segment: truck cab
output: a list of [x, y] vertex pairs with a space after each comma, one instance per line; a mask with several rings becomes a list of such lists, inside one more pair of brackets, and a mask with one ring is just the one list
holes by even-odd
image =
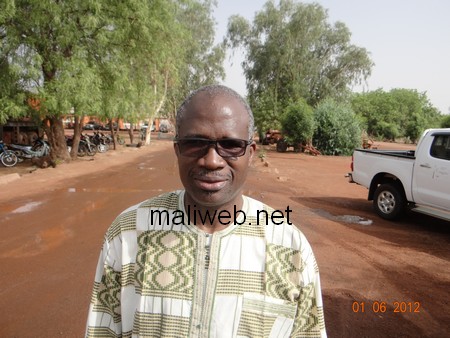
[[430, 133], [430, 137], [422, 138], [422, 144], [418, 145], [424, 150], [416, 152], [416, 158], [414, 168], [414, 173], [412, 183], [412, 191], [414, 202], [418, 205], [427, 205], [431, 207], [446, 209], [450, 208], [450, 131], [448, 130], [435, 130]]

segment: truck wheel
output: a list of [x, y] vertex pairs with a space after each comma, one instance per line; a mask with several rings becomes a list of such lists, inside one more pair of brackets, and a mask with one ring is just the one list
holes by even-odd
[[373, 206], [376, 213], [381, 217], [388, 220], [392, 220], [397, 219], [401, 216], [405, 209], [406, 205], [406, 200], [400, 188], [396, 185], [389, 183], [379, 185], [376, 190], [374, 195]]
[[281, 139], [277, 142], [276, 149], [279, 152], [286, 152], [288, 147], [287, 142]]

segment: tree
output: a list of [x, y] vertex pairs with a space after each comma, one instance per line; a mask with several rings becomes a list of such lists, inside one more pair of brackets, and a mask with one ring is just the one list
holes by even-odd
[[317, 148], [324, 154], [329, 155], [351, 155], [353, 149], [361, 145], [361, 129], [357, 118], [349, 105], [337, 102], [332, 99], [326, 99], [319, 104], [314, 111], [314, 119], [316, 126], [313, 138], [313, 145]]
[[441, 123], [440, 127], [443, 128], [450, 128], [450, 115], [446, 115], [442, 117]]
[[160, 0], [149, 1], [141, 0], [123, 2], [97, 1], [64, 1], [42, 0], [16, 1], [9, 0], [1, 4], [0, 11], [0, 60], [6, 61], [9, 71], [13, 75], [7, 94], [8, 100], [4, 99], [4, 93], [0, 102], [8, 108], [6, 116], [18, 115], [16, 107], [22, 96], [31, 96], [39, 102], [39, 113], [52, 150], [52, 157], [68, 161], [62, 118], [72, 110], [79, 117], [86, 115], [99, 115], [108, 119], [123, 117], [135, 119], [161, 100], [160, 93], [168, 74], [177, 67], [177, 57], [182, 51], [176, 50], [177, 42], [182, 40], [184, 32], [176, 18], [175, 2]]
[[[8, 1], [2, 5], [10, 9], [1, 17], [0, 26], [3, 34], [0, 55], [7, 60], [10, 68], [20, 69], [20, 74], [18, 78], [12, 80], [23, 84], [22, 89], [28, 98], [34, 99], [37, 103], [33, 108], [40, 116], [42, 123], [51, 145], [54, 158], [68, 159], [62, 123], [62, 116], [69, 113], [70, 108], [79, 104], [80, 108], [94, 108], [95, 98], [99, 92], [96, 77], [97, 72], [92, 62], [94, 49], [84, 48], [90, 44], [95, 44], [98, 36], [106, 34], [102, 26], [93, 28], [93, 22], [97, 19], [95, 6], [87, 2], [67, 3], [60, 3], [52, 1]], [[23, 92], [9, 93], [12, 100]]]
[[23, 116], [27, 113], [27, 108], [25, 104], [26, 100], [26, 93], [20, 81], [20, 70], [10, 65], [5, 56], [0, 56], [0, 124], [4, 124], [10, 118], [17, 118]]
[[185, 30], [182, 40], [180, 40], [176, 49], [179, 53], [177, 55], [180, 65], [177, 78], [172, 80], [168, 89], [167, 100], [164, 109], [168, 117], [174, 120], [177, 106], [187, 95], [191, 91], [202, 86], [215, 83], [219, 79], [223, 79], [225, 75], [223, 65], [226, 49], [224, 43], [220, 44], [214, 45], [215, 31], [215, 23], [212, 13], [216, 1], [208, 0], [203, 1], [196, 1], [184, 2], [178, 6], [177, 12], [177, 19]]
[[267, 1], [263, 10], [257, 13], [252, 24], [239, 15], [232, 16], [228, 23], [227, 45], [235, 49], [243, 46], [246, 56], [243, 67], [247, 82], [248, 98], [255, 113], [255, 119], [259, 128], [273, 118], [264, 115], [268, 110], [278, 117], [289, 103], [303, 97], [309, 105], [314, 106], [327, 97], [344, 98], [348, 96], [351, 85], [362, 81], [370, 74], [372, 63], [366, 50], [350, 43], [350, 31], [342, 22], [336, 22], [333, 26], [327, 22], [328, 16], [326, 10], [316, 3], [312, 4], [296, 3], [292, 0], [281, 0], [279, 6], [275, 6], [274, 1]]
[[400, 137], [407, 138], [413, 142], [417, 140], [425, 128], [439, 127], [441, 116], [437, 108], [432, 106], [425, 93], [421, 93], [411, 89], [397, 88], [386, 92], [381, 89], [369, 92], [355, 94], [351, 101], [352, 107], [355, 112], [363, 121], [364, 127], [369, 135], [390, 140], [394, 140]]
[[282, 116], [281, 121], [282, 129], [283, 133], [287, 139], [288, 143], [303, 144], [310, 144], [313, 136], [315, 124], [314, 123], [314, 117], [312, 108], [303, 100], [301, 99], [296, 102], [292, 103], [286, 107], [285, 111]]

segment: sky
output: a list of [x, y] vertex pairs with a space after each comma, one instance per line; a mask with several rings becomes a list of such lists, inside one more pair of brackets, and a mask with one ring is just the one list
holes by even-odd
[[[342, 22], [347, 26], [352, 34], [351, 43], [367, 49], [372, 60], [375, 64], [372, 69], [372, 73], [364, 86], [354, 87], [355, 91], [382, 89], [388, 91], [393, 88], [405, 88], [425, 92], [432, 105], [439, 109], [444, 114], [450, 114], [450, 0], [323, 0], [309, 1], [300, 1], [306, 3], [316, 2], [328, 10], [329, 23]], [[252, 22], [256, 12], [262, 10], [266, 0], [218, 0], [218, 5], [214, 12], [216, 23], [216, 41], [221, 41], [226, 32], [228, 19], [231, 15], [238, 14]], [[246, 96], [245, 78], [240, 65], [243, 59], [242, 53], [229, 54], [225, 61], [226, 78], [223, 83]]]

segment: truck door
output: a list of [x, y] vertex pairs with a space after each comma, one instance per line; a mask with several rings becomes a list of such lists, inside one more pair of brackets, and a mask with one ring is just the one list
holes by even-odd
[[424, 148], [417, 155], [414, 168], [413, 187], [413, 195], [416, 203], [427, 205], [443, 209], [450, 210], [450, 134], [437, 134], [433, 137], [429, 137], [430, 141], [423, 144]]

